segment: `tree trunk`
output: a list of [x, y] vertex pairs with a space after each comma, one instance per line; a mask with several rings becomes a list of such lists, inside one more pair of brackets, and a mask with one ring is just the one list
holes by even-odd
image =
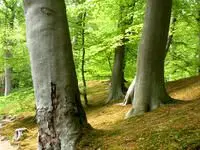
[[[12, 89], [12, 68], [8, 62], [7, 60], [11, 59], [12, 57], [12, 53], [10, 49], [7, 49], [5, 53], [5, 56], [6, 62], [4, 70], [5, 76], [5, 85], [4, 96], [8, 96], [10, 93]], [[6, 8], [10, 10], [11, 14], [11, 16], [8, 16], [6, 13], [6, 20], [10, 21], [6, 24], [6, 27], [8, 23], [9, 29], [13, 30], [14, 26], [14, 22], [16, 15], [16, 11], [17, 1], [12, 1], [14, 2], [10, 5], [8, 4], [6, 0], [3, 0], [4, 5], [5, 3]], [[13, 42], [8, 40], [6, 43], [7, 43], [6, 47], [10, 47], [8, 46], [14, 47]]]
[[5, 85], [4, 96], [8, 96], [10, 94], [12, 87], [12, 81], [11, 83], [12, 79], [12, 78], [11, 74], [12, 76], [12, 71], [11, 67], [9, 67], [6, 63], [5, 72], [4, 70], [5, 74]]
[[111, 82], [111, 86], [109, 96], [106, 102], [107, 103], [111, 103], [117, 100], [119, 100], [123, 98], [124, 96], [123, 91], [124, 81], [123, 76], [124, 78], [123, 66], [124, 60], [125, 46], [123, 45], [119, 46], [115, 49], [114, 65], [113, 66]]
[[81, 104], [77, 78], [76, 75], [72, 52], [72, 48], [70, 40], [69, 31], [66, 15], [66, 11], [64, 0], [56, 0], [58, 1], [50, 0], [24, 0], [25, 14], [26, 18], [27, 44], [29, 50], [31, 62], [32, 75], [36, 99], [37, 122], [39, 127], [38, 143], [38, 150], [72, 150], [76, 149], [75, 146], [81, 134], [81, 130], [85, 127], [89, 127], [87, 122], [86, 115]]
[[172, 43], [175, 30], [176, 21], [177, 21], [175, 17], [172, 18], [170, 29], [171, 27], [171, 33], [168, 37], [167, 44], [166, 43], [165, 54], [166, 52], [166, 55], [169, 50], [171, 43]]
[[123, 104], [123, 105], [127, 105], [132, 103], [134, 95], [135, 84], [136, 80], [136, 76], [135, 76], [130, 86], [129, 87], [124, 99]]
[[[131, 104], [133, 100], [134, 96], [134, 92], [135, 86], [136, 76], [135, 76], [130, 86], [129, 87], [124, 99], [123, 104], [124, 105]], [[171, 28], [171, 33], [168, 37], [168, 38], [165, 50], [166, 55], [169, 50], [171, 43], [172, 43], [175, 30], [175, 28], [176, 18], [174, 17], [173, 16], [172, 20], [170, 28]]]
[[106, 56], [107, 58], [108, 63], [111, 73], [112, 71], [111, 58], [111, 53], [110, 53]]
[[[125, 86], [124, 70], [125, 66], [125, 38], [126, 37], [123, 37], [120, 42], [121, 42], [121, 45], [116, 47], [115, 52], [114, 63], [112, 71], [111, 86], [108, 99], [107, 99], [106, 103], [110, 103], [114, 102], [123, 98], [125, 93], [126, 93], [127, 89]], [[118, 23], [118, 27], [120, 31], [121, 34], [123, 34], [123, 36], [125, 36], [125, 30], [127, 26], [128, 25], [132, 24], [133, 19], [131, 16], [131, 19], [127, 19], [127, 14], [126, 9], [130, 9], [129, 7], [132, 7], [134, 10], [135, 6], [136, 0], [134, 0], [131, 4], [129, 4], [128, 1], [126, 5], [122, 4], [120, 4], [120, 14]], [[128, 8], [127, 7], [128, 5]]]
[[85, 12], [81, 14], [82, 18], [82, 32], [81, 34], [82, 38], [81, 36], [82, 40], [82, 62], [81, 71], [82, 75], [83, 89], [83, 94], [85, 105], [88, 106], [87, 92], [86, 88], [87, 90], [87, 87], [85, 77], [85, 67], [84, 69], [85, 65], [85, 24], [86, 12]]
[[165, 50], [166, 46], [169, 27], [170, 17], [171, 12], [172, 0], [165, 1], [155, 0], [147, 0], [147, 7], [144, 25], [143, 34], [138, 53], [136, 81], [134, 99], [133, 105], [134, 109], [133, 108], [127, 113], [126, 118], [136, 115], [139, 115], [157, 108], [162, 104], [170, 100], [170, 98], [167, 93], [165, 88], [164, 79], [164, 68]]

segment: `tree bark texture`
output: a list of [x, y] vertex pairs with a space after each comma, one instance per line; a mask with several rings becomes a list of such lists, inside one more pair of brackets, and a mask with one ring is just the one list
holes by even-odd
[[125, 46], [123, 45], [119, 46], [115, 49], [114, 63], [112, 72], [111, 85], [111, 86], [108, 99], [107, 99], [106, 103], [111, 103], [115, 101], [123, 98], [124, 96], [123, 91], [124, 81], [123, 68], [124, 62]]
[[5, 76], [5, 84], [4, 82], [5, 85], [4, 96], [8, 96], [10, 93], [12, 89], [12, 68], [7, 65], [9, 64], [6, 64], [6, 66], [4, 70]]
[[[135, 77], [132, 82], [130, 86], [129, 87], [124, 99], [123, 104], [124, 105], [131, 104], [133, 100], [134, 96], [134, 92], [135, 86], [136, 77]], [[168, 37], [168, 38], [165, 50], [166, 55], [169, 50], [170, 46], [172, 43], [175, 30], [175, 26], [176, 22], [177, 21], [175, 17], [173, 17], [171, 23], [170, 30], [171, 28], [171, 33]]]
[[66, 16], [66, 11], [64, 0], [24, 0], [26, 22], [27, 40], [27, 45], [29, 50], [31, 63], [32, 75], [36, 100], [37, 122], [39, 127], [38, 144], [38, 150], [72, 150], [76, 149], [75, 146], [81, 134], [82, 129], [89, 126], [87, 122], [86, 115], [80, 101], [80, 96], [73, 58], [71, 42], [70, 43], [69, 29]]
[[147, 6], [144, 24], [143, 34], [140, 45], [138, 53], [137, 67], [136, 80], [133, 108], [127, 113], [126, 118], [136, 115], [139, 115], [157, 108], [163, 103], [167, 102], [170, 98], [167, 93], [165, 88], [164, 79], [164, 63], [166, 46], [169, 28], [170, 17], [171, 13], [172, 0], [165, 1], [155, 0], [147, 0]]
[[131, 84], [128, 89], [125, 96], [123, 103], [123, 105], [126, 105], [131, 104], [134, 96], [135, 84], [136, 80], [136, 76], [135, 76], [131, 83]]
[[[108, 98], [106, 102], [107, 103], [111, 103], [119, 100], [123, 98], [124, 98], [124, 93], [126, 93], [127, 89], [125, 86], [124, 70], [125, 66], [125, 38], [123, 37], [120, 42], [121, 42], [121, 45], [116, 47], [115, 50], [114, 63], [112, 71], [111, 86]], [[120, 31], [121, 34], [124, 34], [122, 35], [125, 36], [125, 32], [126, 27], [131, 25], [133, 21], [133, 18], [127, 19], [127, 14], [126, 10], [131, 7], [134, 9], [135, 7], [136, 0], [135, 0], [129, 4], [128, 2], [125, 4], [120, 4], [120, 14], [118, 23], [118, 27]]]
[[[5, 83], [4, 83], [5, 85], [4, 96], [8, 96], [10, 93], [12, 89], [12, 67], [8, 62], [7, 60], [12, 59], [12, 51], [11, 49], [7, 49], [5, 52], [5, 57], [6, 61], [4, 70], [5, 76], [4, 74], [5, 78]], [[5, 5], [7, 9], [8, 12], [10, 9], [11, 14], [9, 17], [6, 13], [6, 20], [8, 20], [8, 23], [6, 25], [9, 29], [13, 30], [14, 26], [14, 22], [16, 15], [16, 13], [17, 1], [13, 1], [13, 3], [9, 5], [6, 0], [3, 0], [3, 2]], [[12, 41], [7, 41], [6, 43], [6, 47], [12, 46], [12, 47], [14, 46]]]

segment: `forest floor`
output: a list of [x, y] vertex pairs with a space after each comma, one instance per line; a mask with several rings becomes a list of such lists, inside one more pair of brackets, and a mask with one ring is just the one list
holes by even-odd
[[17, 148], [16, 148], [9, 143], [9, 141], [5, 140], [6, 141], [1, 141], [0, 144], [0, 150], [17, 150]]
[[[121, 106], [116, 104], [108, 105], [104, 105], [106, 99], [108, 95], [108, 81], [88, 81], [88, 96], [90, 107], [85, 108], [89, 122], [94, 129], [83, 136], [81, 141], [78, 146], [78, 149], [83, 150], [135, 150], [133, 149], [143, 150], [200, 150], [200, 76], [173, 81], [167, 84], [167, 88], [170, 95], [174, 98], [183, 100], [184, 103], [178, 104], [165, 105], [153, 111], [143, 115], [124, 120], [125, 115], [131, 107], [131, 105], [125, 106]], [[33, 111], [29, 112], [25, 111], [19, 114], [16, 121], [8, 124], [0, 131], [0, 135], [5, 136], [12, 137], [15, 129], [24, 127], [28, 129], [28, 132], [18, 144], [19, 144], [22, 150], [35, 150], [37, 141], [37, 127], [35, 123], [34, 115]]]

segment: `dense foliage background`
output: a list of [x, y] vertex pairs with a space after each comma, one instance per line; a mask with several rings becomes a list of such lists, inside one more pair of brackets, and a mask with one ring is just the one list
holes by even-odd
[[[85, 65], [85, 72], [86, 80], [91, 80], [110, 79], [112, 70], [114, 51], [115, 47], [121, 44], [120, 40], [122, 36], [122, 28], [125, 32], [126, 55], [125, 56], [125, 79], [131, 80], [134, 77], [136, 69], [136, 61], [138, 46], [140, 40], [143, 24], [145, 3], [144, 0], [94, 0], [79, 1], [77, 0], [68, 0], [67, 5], [68, 20], [70, 27], [71, 37], [78, 79], [81, 80], [82, 41], [81, 30], [84, 28]], [[165, 63], [165, 75], [166, 81], [173, 80], [190, 76], [197, 75], [199, 72], [199, 52], [200, 43], [199, 41], [200, 27], [199, 14], [200, 6], [198, 0], [175, 0], [173, 7], [172, 18], [176, 18], [173, 31], [171, 28], [170, 34], [173, 34], [173, 38]], [[6, 66], [10, 66], [12, 69], [12, 84], [14, 89], [32, 86], [29, 57], [25, 42], [25, 24], [23, 6], [22, 1], [12, 0], [2, 0], [0, 3], [0, 60], [1, 94], [3, 94], [4, 82], [4, 70]], [[6, 58], [6, 52], [9, 52], [11, 56]], [[84, 12], [85, 14], [85, 18], [80, 18]], [[82, 25], [84, 20], [84, 27]]]

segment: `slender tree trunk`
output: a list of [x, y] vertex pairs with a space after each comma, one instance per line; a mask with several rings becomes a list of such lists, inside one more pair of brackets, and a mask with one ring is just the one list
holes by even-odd
[[155, 0], [147, 0], [147, 7], [144, 25], [143, 34], [139, 49], [137, 65], [136, 81], [134, 99], [133, 105], [134, 109], [133, 108], [127, 113], [126, 118], [136, 115], [139, 115], [157, 108], [162, 104], [170, 100], [170, 98], [167, 93], [165, 88], [164, 79], [164, 63], [166, 46], [169, 27], [170, 18], [171, 12], [172, 0], [165, 1]]
[[[83, 89], [82, 93], [84, 100], [85, 106], [88, 106], [87, 91], [87, 86], [85, 78], [85, 25], [86, 13], [87, 15], [86, 11], [81, 12], [77, 17], [77, 21], [76, 23], [78, 27], [77, 29], [76, 27], [76, 35], [75, 35], [73, 40], [74, 50], [78, 50], [79, 52], [80, 48], [82, 50], [81, 67], [81, 72], [83, 85]], [[86, 1], [84, 0], [82, 1], [76, 0], [72, 2], [77, 6], [80, 4], [82, 4]], [[81, 45], [79, 46], [77, 41], [81, 40], [79, 41], [81, 41]], [[76, 65], [78, 63], [77, 61]], [[79, 66], [78, 64], [77, 66]], [[77, 47], [79, 48], [76, 48]]]
[[169, 50], [171, 43], [172, 43], [175, 30], [176, 21], [177, 21], [175, 17], [173, 17], [171, 23], [170, 30], [171, 28], [171, 33], [168, 37], [167, 44], [166, 43], [165, 54], [166, 52], [166, 55]]
[[82, 75], [83, 89], [83, 93], [85, 105], [88, 106], [87, 91], [87, 87], [85, 77], [85, 68], [84, 70], [85, 64], [85, 24], [86, 12], [82, 13], [82, 35], [81, 33], [82, 37], [81, 36], [82, 40], [82, 65], [81, 69]]
[[10, 51], [11, 50], [6, 50], [5, 54], [5, 58], [6, 62], [5, 60], [6, 64], [5, 62], [4, 74], [5, 80], [4, 79], [5, 83], [4, 81], [5, 86], [3, 87], [5, 87], [4, 90], [4, 96], [8, 96], [11, 92], [12, 88], [12, 68], [9, 62], [9, 61], [12, 57], [12, 55]]
[[82, 129], [89, 126], [87, 122], [86, 115], [81, 104], [77, 78], [76, 76], [71, 45], [67, 20], [66, 15], [66, 11], [64, 0], [24, 0], [25, 11], [27, 31], [27, 45], [29, 50], [31, 62], [32, 74], [33, 81], [36, 99], [36, 103], [37, 121], [39, 129], [38, 132], [38, 150], [76, 150], [75, 146], [81, 134]]
[[5, 72], [4, 70], [5, 74], [5, 85], [4, 96], [8, 96], [10, 94], [12, 87], [12, 81], [11, 83], [12, 79], [12, 75], [11, 77], [12, 71], [11, 67], [9, 67], [6, 65], [8, 67], [5, 67]]
[[[4, 70], [5, 76], [5, 85], [4, 96], [8, 96], [10, 93], [12, 89], [12, 68], [9, 63], [8, 60], [12, 59], [12, 53], [10, 49], [7, 49], [5, 53], [5, 56], [6, 62]], [[6, 0], [3, 0], [4, 3], [7, 9], [9, 9], [11, 12], [11, 16], [8, 16], [6, 13], [6, 20], [10, 21], [6, 24], [6, 27], [8, 23], [9, 29], [13, 30], [14, 26], [14, 22], [16, 14], [16, 11], [17, 1], [13, 1], [13, 4], [11, 5], [8, 4]], [[14, 46], [12, 41], [8, 42], [6, 42], [6, 45], [9, 46], [13, 47]]]
[[111, 59], [111, 53], [108, 53], [110, 54], [106, 56], [107, 58], [108, 63], [111, 73], [112, 71], [112, 67], [110, 57]]
[[131, 85], [129, 87], [124, 99], [123, 104], [124, 105], [126, 105], [131, 104], [134, 96], [134, 92], [136, 79], [136, 75], [132, 81]]

